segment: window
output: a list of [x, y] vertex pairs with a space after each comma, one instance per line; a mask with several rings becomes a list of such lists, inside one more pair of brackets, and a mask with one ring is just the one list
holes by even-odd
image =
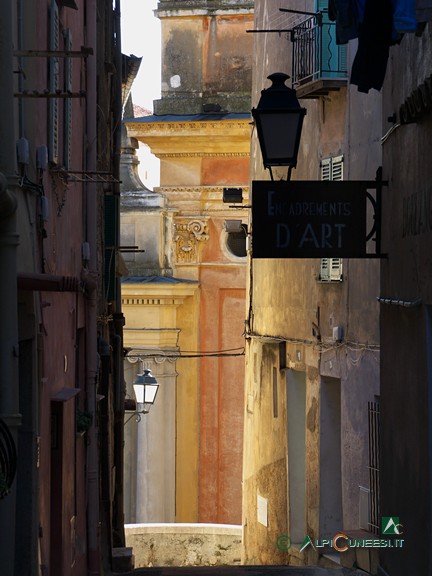
[[[309, 94], [324, 95], [330, 90], [345, 85], [347, 77], [347, 45], [337, 45], [336, 38], [336, 23], [330, 20], [328, 10], [329, 0], [315, 0], [315, 13], [319, 12], [321, 16], [320, 21], [314, 16], [307, 17], [298, 25], [292, 29], [293, 37], [292, 68], [293, 87], [297, 88], [301, 86], [303, 95]], [[310, 86], [308, 91], [306, 84], [321, 80], [316, 88]], [[326, 84], [327, 80], [332, 81], [326, 86]]]
[[323, 18], [322, 25], [320, 29], [321, 35], [319, 42], [319, 58], [321, 73], [321, 78], [338, 78], [346, 74], [347, 66], [346, 45], [337, 45], [336, 38], [336, 24], [330, 20], [328, 13], [329, 0], [315, 0], [315, 11], [321, 11]]
[[[343, 258], [321, 258], [319, 281], [326, 282], [343, 281], [343, 276], [342, 274]], [[323, 159], [321, 162], [321, 180], [326, 180], [339, 181], [343, 180], [343, 155]]]
[[232, 231], [227, 230], [227, 238], [226, 242], [229, 250], [234, 256], [239, 257], [246, 257], [247, 253], [246, 240], [247, 242], [247, 227], [245, 224], [241, 224], [238, 230]]
[[343, 156], [342, 155], [323, 159], [321, 161], [321, 180], [326, 180], [339, 181], [343, 180]]
[[342, 271], [343, 259], [341, 258], [322, 258], [321, 260], [319, 280], [323, 282], [342, 281], [343, 277]]

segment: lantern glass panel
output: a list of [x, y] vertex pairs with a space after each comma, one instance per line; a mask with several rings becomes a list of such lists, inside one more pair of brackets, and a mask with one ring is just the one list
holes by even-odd
[[259, 125], [261, 133], [260, 140], [265, 165], [295, 165], [303, 117], [301, 109], [290, 111], [260, 111]]
[[158, 390], [159, 385], [157, 384], [148, 384], [145, 386], [144, 403], [147, 404], [153, 404]]
[[144, 403], [144, 392], [145, 388], [143, 384], [134, 384], [133, 386], [137, 404], [141, 404]]

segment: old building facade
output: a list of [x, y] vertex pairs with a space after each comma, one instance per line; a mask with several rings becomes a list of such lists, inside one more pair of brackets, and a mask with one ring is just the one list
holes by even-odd
[[[430, 538], [431, 540], [431, 458], [430, 399], [431, 395], [430, 332], [431, 279], [429, 262], [431, 257], [430, 234], [431, 171], [426, 142], [430, 142], [432, 126], [431, 105], [431, 73], [430, 66], [432, 46], [431, 24], [432, 6], [430, 2], [416, 2], [419, 33], [406, 34], [399, 45], [391, 48], [383, 91], [383, 107], [384, 133], [388, 134], [383, 144], [383, 177], [389, 181], [388, 192], [383, 198], [383, 251], [388, 255], [381, 265], [381, 284], [380, 303], [382, 356], [381, 367], [381, 510], [383, 518], [395, 515], [399, 517], [405, 539], [403, 548], [394, 554], [389, 550], [382, 550], [380, 555], [382, 575], [397, 576], [405, 573], [432, 574]], [[416, 541], [426, 542], [419, 550]]]
[[[379, 307], [376, 298], [379, 293], [379, 260], [326, 258], [321, 259], [255, 258], [254, 225], [252, 221], [252, 249], [249, 262], [248, 316], [246, 336], [246, 372], [243, 482], [243, 559], [245, 563], [317, 564], [323, 561], [319, 549], [311, 546], [301, 549], [305, 539], [330, 539], [339, 532], [363, 529], [371, 533], [374, 520], [368, 512], [370, 498], [377, 498], [375, 479], [370, 477], [369, 422], [379, 397]], [[349, 84], [347, 71], [354, 57], [353, 46], [336, 47], [334, 24], [329, 21], [326, 3], [281, 1], [275, 7], [258, 0], [255, 4], [255, 31], [255, 63], [253, 81], [253, 106], [257, 106], [261, 90], [271, 85], [265, 78], [274, 72], [288, 73], [302, 105], [306, 109], [297, 168], [291, 177], [296, 180], [374, 180], [381, 161], [381, 96], [377, 93], [365, 95]], [[253, 134], [251, 153], [251, 180], [270, 180], [269, 174], [264, 172], [258, 140]], [[286, 169], [273, 168], [275, 180], [287, 178]], [[322, 22], [314, 14], [322, 12]], [[280, 545], [279, 537], [285, 538], [285, 544]]]
[[98, 574], [111, 565], [115, 547], [124, 547], [122, 500], [115, 496], [121, 489], [122, 456], [113, 442], [119, 430], [121, 447], [123, 430], [121, 377], [122, 331], [120, 299], [116, 297], [118, 228], [116, 213], [119, 179], [115, 150], [120, 145], [121, 91], [121, 59], [119, 29], [119, 7], [117, 2], [44, 0], [32, 2], [8, 1], [3, 3], [1, 25], [2, 48], [0, 72], [3, 89], [0, 117], [1, 222], [0, 265], [3, 286], [2, 301], [0, 411], [0, 541], [3, 574], [77, 575]]
[[[252, 59], [252, 38], [244, 32], [253, 25], [253, 2], [172, 2], [161, 0], [156, 11], [162, 26], [162, 98], [154, 103], [154, 115], [125, 119], [128, 136], [147, 144], [160, 161], [160, 186], [153, 191], [139, 190], [131, 195], [124, 186], [122, 205], [122, 242], [147, 251], [126, 256], [130, 276], [123, 281], [122, 293], [126, 319], [125, 343], [130, 352], [126, 361], [126, 377], [129, 387], [135, 376], [138, 356], [160, 381], [162, 393], [149, 414], [143, 417], [134, 430], [130, 430], [132, 451], [126, 455], [126, 475], [132, 478], [128, 503], [130, 521], [209, 522], [239, 524], [241, 520], [241, 490], [244, 360], [244, 328], [246, 277], [246, 238], [249, 167], [250, 131], [250, 90]], [[244, 199], [234, 209], [224, 199], [224, 189], [235, 189]], [[164, 463], [157, 462], [156, 454], [164, 454]]]

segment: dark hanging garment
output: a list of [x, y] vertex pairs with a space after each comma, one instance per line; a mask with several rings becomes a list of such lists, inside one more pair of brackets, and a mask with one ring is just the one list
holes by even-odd
[[415, 0], [393, 0], [393, 28], [398, 33], [405, 33], [416, 32], [417, 28], [417, 23], [415, 5]]
[[379, 91], [382, 87], [384, 81], [389, 53], [390, 46], [395, 43], [392, 34], [392, 4], [391, 0], [366, 0], [364, 19], [359, 28], [359, 36], [358, 49], [353, 63], [350, 82], [355, 85], [357, 85], [360, 92], [368, 93], [371, 88], [375, 89]]
[[329, 19], [336, 22], [336, 40], [337, 44], [345, 44], [350, 40], [358, 37], [359, 31], [359, 25], [363, 18], [363, 8], [364, 0], [329, 0], [328, 5], [328, 11]]

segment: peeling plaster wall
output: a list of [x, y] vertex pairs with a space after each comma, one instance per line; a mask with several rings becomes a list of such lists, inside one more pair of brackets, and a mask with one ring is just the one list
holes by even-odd
[[244, 112], [250, 110], [250, 91], [252, 68], [252, 36], [245, 31], [252, 28], [253, 14], [253, 2], [231, 5], [223, 1], [214, 1], [210, 7], [201, 2], [190, 3], [186, 2], [167, 3], [162, 1], [158, 5], [157, 16], [162, 20], [162, 99], [155, 102], [155, 114], [172, 114], [199, 113], [203, 111], [203, 105], [217, 105], [223, 110], [234, 112]]
[[[299, 553], [301, 534], [316, 538], [337, 526], [338, 530], [359, 529], [359, 486], [368, 486], [368, 401], [374, 401], [379, 393], [379, 306], [375, 298], [379, 293], [379, 262], [370, 260], [343, 259], [343, 282], [325, 283], [319, 281], [320, 261], [316, 259], [256, 259], [250, 261], [249, 280], [249, 309], [246, 357], [243, 521], [244, 529], [242, 561], [247, 564], [281, 564], [296, 565], [317, 563], [319, 555], [311, 549]], [[343, 154], [344, 162], [344, 180], [372, 180], [381, 162], [381, 115], [379, 94], [362, 95], [348, 85], [323, 97], [300, 100], [306, 110], [297, 168], [292, 178], [302, 180], [320, 180], [320, 160]], [[291, 43], [285, 35], [255, 34], [252, 103], [256, 106], [262, 89], [271, 85], [265, 77], [274, 72], [285, 72], [291, 76]], [[280, 17], [279, 7], [313, 11], [313, 2], [291, 2], [283, 0], [275, 7], [269, 2], [257, 0], [255, 4], [255, 29], [283, 27], [286, 22]], [[262, 156], [254, 133], [251, 144], [251, 180], [264, 180], [270, 177], [262, 168]], [[300, 474], [296, 489], [290, 491], [290, 475], [300, 463], [304, 451], [304, 521], [298, 506]], [[292, 402], [295, 410], [304, 410], [304, 432], [290, 426]], [[265, 527], [258, 519], [257, 494], [266, 499], [268, 523]], [[288, 551], [278, 549], [278, 536], [295, 534], [296, 540]], [[290, 392], [291, 382], [304, 382], [304, 400], [296, 399]], [[286, 179], [286, 168], [275, 168], [275, 179]], [[333, 329], [342, 326], [342, 343], [335, 342]], [[279, 416], [274, 417], [275, 379]], [[349, 46], [348, 61], [352, 60], [356, 48]], [[331, 494], [332, 504], [324, 496]], [[301, 450], [295, 445], [302, 442]]]

